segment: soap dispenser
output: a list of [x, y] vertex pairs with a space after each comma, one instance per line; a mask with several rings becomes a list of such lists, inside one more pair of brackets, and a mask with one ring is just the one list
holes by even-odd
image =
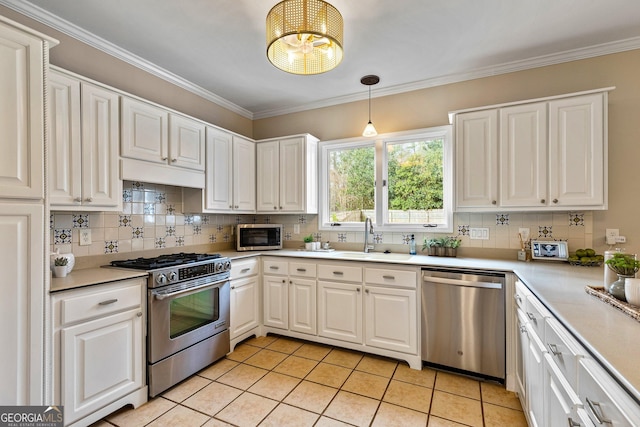
[[416, 255], [416, 244], [414, 235], [412, 233], [410, 241], [410, 255]]

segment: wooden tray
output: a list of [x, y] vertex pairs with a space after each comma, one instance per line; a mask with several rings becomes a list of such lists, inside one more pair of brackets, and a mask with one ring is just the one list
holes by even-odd
[[590, 286], [589, 285], [585, 287], [585, 291], [589, 294], [594, 296], [621, 311], [627, 315], [640, 322], [640, 307], [624, 302], [612, 296], [604, 290], [604, 287]]

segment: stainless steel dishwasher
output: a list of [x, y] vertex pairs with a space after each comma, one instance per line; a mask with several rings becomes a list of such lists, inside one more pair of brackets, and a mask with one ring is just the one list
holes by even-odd
[[479, 270], [466, 270], [431, 268], [424, 268], [422, 272], [422, 359], [430, 365], [461, 371], [479, 376], [503, 381], [505, 377], [505, 274]]

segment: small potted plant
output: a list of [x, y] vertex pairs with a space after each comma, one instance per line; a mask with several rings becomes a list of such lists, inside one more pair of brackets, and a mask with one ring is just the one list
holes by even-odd
[[612, 258], [605, 261], [605, 264], [618, 275], [618, 280], [612, 283], [607, 290], [612, 295], [616, 298], [626, 302], [624, 289], [625, 287], [625, 278], [633, 278], [640, 268], [640, 262], [635, 255], [619, 252], [613, 254]]
[[460, 245], [461, 244], [461, 240], [456, 237], [452, 236], [451, 237], [447, 237], [444, 243], [445, 251], [445, 256], [450, 257], [456, 257], [457, 255], [457, 249]]
[[425, 239], [422, 246], [422, 251], [427, 250], [427, 255], [432, 256], [436, 256], [436, 248], [438, 244], [438, 239], [433, 238], [431, 239]]
[[313, 235], [311, 234], [302, 238], [305, 244], [305, 249], [308, 250], [313, 250]]
[[64, 257], [59, 257], [54, 259], [54, 267], [53, 269], [55, 277], [59, 278], [66, 277], [67, 273], [67, 269], [68, 259]]

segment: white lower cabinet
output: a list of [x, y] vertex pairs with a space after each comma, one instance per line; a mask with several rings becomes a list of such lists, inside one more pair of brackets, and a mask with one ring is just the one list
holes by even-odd
[[317, 333], [316, 313], [316, 279], [305, 279], [294, 277], [290, 277], [289, 282], [289, 329], [293, 331], [314, 335]]
[[318, 333], [320, 336], [338, 340], [361, 344], [363, 343], [362, 311], [363, 310], [362, 289], [362, 284], [347, 283], [323, 281], [318, 281], [318, 317], [319, 329]]
[[146, 365], [145, 344], [145, 307], [143, 303], [146, 281], [142, 278], [126, 280], [53, 294], [54, 319], [55, 379], [54, 399], [65, 407], [65, 425], [88, 425], [121, 407], [131, 403], [135, 408], [148, 400], [145, 376]]
[[252, 335], [259, 335], [259, 328], [261, 323], [260, 310], [260, 294], [259, 263], [257, 258], [251, 258], [246, 260], [234, 261], [232, 263], [230, 289], [230, 330], [231, 350], [233, 350], [236, 344], [240, 341]]

